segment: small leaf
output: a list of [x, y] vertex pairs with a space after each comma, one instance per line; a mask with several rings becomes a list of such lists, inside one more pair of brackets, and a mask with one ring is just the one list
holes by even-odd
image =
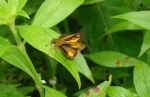
[[18, 15], [26, 17], [26, 18], [30, 19], [30, 18], [27, 13], [23, 10], [21, 10], [17, 12], [16, 15]]
[[45, 90], [45, 97], [68, 97], [63, 94], [47, 86], [44, 85], [42, 86]]
[[150, 97], [150, 91], [149, 93], [150, 89], [150, 66], [146, 65], [148, 66], [139, 66], [134, 68], [134, 82], [135, 88], [137, 92], [140, 97]]
[[84, 0], [45, 0], [45, 1], [39, 9], [36, 14], [33, 21], [32, 25], [36, 26], [40, 26], [48, 28], [53, 26], [55, 25], [64, 19], [74, 11], [78, 6], [82, 4]]
[[145, 65], [145, 63], [141, 61], [134, 58], [128, 56], [124, 54], [118, 52], [108, 51], [105, 51], [101, 52], [93, 54], [86, 55], [84, 56], [88, 58], [97, 64], [107, 67], [128, 67], [141, 65]]
[[131, 12], [120, 15], [114, 16], [111, 18], [118, 18], [126, 20], [131, 22], [132, 23], [137, 25], [146, 29], [150, 29], [150, 21], [149, 23], [150, 19], [149, 17], [150, 15], [150, 11], [141, 11], [137, 12]]
[[96, 87], [91, 89], [87, 91], [78, 97], [106, 97], [106, 91], [107, 89], [110, 85], [112, 78], [111, 74], [109, 77], [109, 81], [105, 81]]
[[137, 94], [134, 93], [124, 88], [116, 86], [110, 86], [109, 88], [108, 86], [107, 92], [109, 97], [137, 97]]
[[19, 93], [16, 89], [16, 88], [18, 85], [4, 84], [0, 84], [0, 97], [25, 97]]
[[147, 30], [144, 36], [144, 38], [141, 49], [139, 56], [139, 57], [143, 55], [150, 47], [150, 30]]
[[2, 59], [6, 60], [7, 62], [21, 69], [27, 73], [35, 80], [34, 76], [31, 71], [30, 68], [29, 64], [22, 52], [22, 50], [21, 52], [19, 48], [15, 46], [11, 46], [11, 48], [10, 46], [6, 53], [3, 54]]
[[[57, 50], [57, 53], [56, 50], [52, 44], [50, 44], [50, 41], [54, 38], [58, 38], [60, 35], [52, 30], [46, 28], [35, 26], [18, 26], [17, 28], [21, 36], [31, 45], [37, 49], [45, 53], [46, 54], [47, 54], [53, 58], [54, 58], [58, 61], [64, 66], [68, 69], [68, 70], [73, 76], [76, 80], [80, 88], [81, 84], [79, 76], [77, 67], [77, 63], [75, 62], [75, 58], [74, 60], [70, 59], [67, 58], [61, 51], [62, 50]], [[80, 61], [84, 60], [83, 61], [85, 60], [77, 58], [77, 60], [82, 60]]]

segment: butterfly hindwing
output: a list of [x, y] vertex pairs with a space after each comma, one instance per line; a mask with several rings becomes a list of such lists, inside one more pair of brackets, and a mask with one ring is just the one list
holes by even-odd
[[60, 47], [64, 53], [67, 57], [72, 58], [76, 57], [77, 53], [77, 49], [71, 47], [67, 45], [64, 45], [60, 46]]

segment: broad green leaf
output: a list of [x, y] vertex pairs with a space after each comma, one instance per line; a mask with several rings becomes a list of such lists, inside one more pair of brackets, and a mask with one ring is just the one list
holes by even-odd
[[141, 11], [137, 12], [131, 12], [119, 15], [111, 17], [113, 18], [117, 18], [126, 20], [131, 22], [132, 23], [137, 25], [146, 29], [150, 29], [150, 21], [149, 23], [150, 19], [149, 17], [150, 15], [150, 11]]
[[5, 60], [9, 63], [21, 69], [31, 76], [34, 80], [35, 80], [34, 76], [30, 69], [30, 66], [28, 65], [30, 65], [28, 61], [22, 52], [22, 50], [21, 52], [19, 48], [15, 46], [10, 46], [12, 47], [8, 47], [10, 48], [5, 52], [1, 58]]
[[37, 12], [33, 21], [32, 25], [36, 26], [40, 26], [48, 28], [53, 26], [55, 25], [64, 19], [73, 12], [76, 8], [82, 4], [84, 0], [45, 0], [45, 1], [41, 6]]
[[100, 52], [92, 54], [85, 55], [85, 57], [89, 58], [91, 60], [97, 64], [100, 65], [107, 67], [128, 67], [141, 65], [145, 65], [145, 63], [141, 61], [134, 58], [133, 58], [121, 53], [112, 51], [102, 51], [104, 52]]
[[85, 0], [85, 2], [83, 4], [85, 5], [97, 3], [104, 1], [105, 0]]
[[143, 55], [150, 47], [150, 30], [147, 30], [144, 36], [144, 37], [141, 49], [139, 56], [139, 57]]
[[128, 22], [122, 22], [115, 25], [106, 32], [103, 36], [106, 35], [114, 33], [118, 31], [129, 30], [142, 30], [142, 28], [132, 23], [127, 21]]
[[45, 90], [45, 97], [68, 97], [63, 94], [47, 86], [44, 85], [42, 86]]
[[148, 66], [138, 66], [134, 68], [134, 82], [135, 88], [137, 92], [137, 94], [141, 97], [150, 97], [150, 66], [146, 65]]
[[9, 41], [4, 38], [0, 36], [0, 57], [8, 50], [11, 45]]
[[109, 88], [108, 86], [107, 92], [108, 96], [111, 97], [137, 97], [137, 94], [134, 93], [124, 88], [116, 86], [110, 86]]
[[94, 83], [95, 83], [91, 72], [82, 54], [80, 54], [79, 52], [78, 57], [75, 58], [75, 62], [77, 63], [78, 71], [81, 73], [90, 80]]
[[16, 90], [18, 88], [16, 88], [18, 85], [4, 84], [0, 84], [0, 97], [25, 97], [22, 95]]
[[[47, 54], [53, 58], [54, 58], [58, 61], [64, 66], [68, 69], [68, 70], [73, 76], [76, 80], [80, 88], [81, 84], [78, 72], [77, 65], [76, 61], [72, 59], [67, 58], [62, 52], [63, 51], [54, 48], [54, 45], [50, 44], [51, 40], [54, 38], [58, 38], [60, 35], [52, 30], [46, 28], [35, 26], [18, 26], [17, 29], [18, 29], [21, 36], [31, 45], [37, 49]], [[82, 59], [77, 58], [77, 59], [83, 61], [81, 60], [85, 61]]]
[[110, 85], [111, 83], [112, 77], [110, 74], [109, 79], [109, 81], [105, 81], [96, 87], [91, 89], [87, 91], [78, 97], [106, 97], [106, 93], [107, 89]]

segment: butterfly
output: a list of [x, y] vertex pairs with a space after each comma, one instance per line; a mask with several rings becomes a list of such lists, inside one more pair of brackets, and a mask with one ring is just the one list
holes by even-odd
[[54, 48], [57, 48], [62, 50], [67, 57], [72, 59], [76, 57], [78, 53], [78, 51], [80, 51], [84, 49], [85, 47], [84, 43], [83, 45], [82, 42], [84, 37], [84, 33], [83, 32], [79, 32], [79, 33], [72, 34], [70, 35], [66, 34], [62, 34], [59, 38], [55, 38], [51, 40], [51, 44], [54, 44]]

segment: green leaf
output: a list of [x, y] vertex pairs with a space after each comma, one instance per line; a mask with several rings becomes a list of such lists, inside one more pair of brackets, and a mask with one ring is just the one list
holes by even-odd
[[107, 92], [108, 96], [111, 97], [137, 97], [137, 94], [134, 93], [124, 88], [116, 86], [110, 86], [109, 88], [108, 86]]
[[106, 79], [108, 75], [112, 74], [114, 80], [115, 79], [121, 78], [125, 77], [127, 77], [131, 76], [127, 73], [129, 72], [126, 72], [119, 68], [109, 68], [103, 67], [96, 65], [98, 66], [94, 66], [91, 71], [92, 71], [92, 73], [95, 79], [98, 80], [105, 80]]
[[145, 63], [141, 61], [134, 58], [133, 58], [121, 53], [112, 51], [105, 51], [96, 53], [87, 55], [84, 56], [88, 58], [97, 64], [107, 67], [114, 67], [112, 68], [117, 67], [128, 67], [141, 65], [145, 65]]
[[80, 97], [106, 97], [106, 91], [108, 87], [109, 87], [111, 82], [112, 77], [110, 74], [109, 79], [109, 81], [105, 81], [96, 87], [91, 89], [79, 96]]
[[68, 97], [63, 94], [47, 86], [44, 85], [42, 86], [45, 90], [45, 97]]
[[[64, 66], [68, 69], [68, 70], [73, 76], [76, 80], [80, 88], [81, 84], [79, 76], [77, 67], [76, 58], [74, 60], [72, 59], [67, 58], [64, 54], [63, 55], [61, 50], [57, 50], [57, 53], [56, 50], [52, 44], [50, 44], [51, 40], [54, 38], [58, 38], [60, 35], [52, 30], [46, 28], [35, 26], [18, 26], [17, 28], [21, 36], [31, 45], [35, 48], [45, 53], [46, 54], [47, 54], [53, 58], [54, 58], [58, 61]], [[77, 58], [77, 60], [78, 60], [85, 61], [82, 59]]]
[[114, 16], [111, 18], [118, 18], [126, 20], [131, 22], [132, 23], [137, 25], [146, 29], [150, 29], [150, 21], [149, 23], [150, 19], [149, 17], [150, 15], [150, 11], [141, 11], [137, 12], [131, 12], [120, 15]]
[[139, 57], [143, 55], [150, 47], [150, 30], [147, 30], [144, 36], [143, 42], [142, 45], [141, 50], [139, 54]]
[[5, 17], [9, 16], [9, 12], [10, 14], [8, 6], [5, 0], [0, 0], [0, 24], [7, 24], [7, 18]]
[[27, 1], [28, 0], [14, 0], [16, 1], [12, 0], [8, 0], [8, 6], [10, 7], [12, 14], [14, 11], [14, 14], [19, 11], [23, 8]]
[[0, 17], [4, 17], [8, 15], [9, 13], [9, 11], [7, 3], [5, 0], [0, 0]]
[[35, 90], [35, 87], [27, 86], [23, 86], [25, 87], [20, 87], [16, 90], [19, 91], [21, 94], [26, 95], [27, 95]]
[[81, 73], [91, 81], [94, 83], [95, 83], [91, 72], [82, 54], [80, 53], [79, 52], [78, 57], [75, 58], [76, 64], [77, 62], [78, 71]]
[[7, 62], [21, 69], [31, 76], [34, 80], [35, 80], [34, 76], [30, 69], [30, 67], [28, 61], [22, 52], [22, 50], [21, 52], [19, 48], [15, 46], [12, 46], [8, 48], [10, 49], [6, 50], [8, 51], [4, 53], [2, 57], [2, 59], [6, 60]]
[[118, 31], [129, 30], [142, 30], [142, 28], [132, 23], [127, 21], [128, 22], [122, 22], [115, 25], [106, 32], [103, 36], [106, 35], [114, 33]]
[[32, 25], [37, 26], [47, 27], [47, 28], [51, 27], [55, 25], [64, 19], [73, 12], [76, 8], [82, 4], [84, 0], [46, 0], [39, 9], [35, 16], [35, 17], [33, 21]]
[[150, 87], [150, 66], [146, 65], [148, 66], [139, 66], [134, 68], [134, 84], [137, 92], [140, 97], [150, 97], [150, 91], [149, 93]]
[[7, 23], [12, 22], [13, 19], [14, 21], [17, 15], [18, 15], [27, 16], [27, 14], [25, 15], [25, 11], [23, 15], [23, 12], [20, 12], [20, 11], [23, 7], [27, 1], [28, 0], [8, 0], [8, 4], [5, 0], [0, 0], [0, 24], [9, 24]]
[[30, 18], [27, 13], [23, 10], [21, 10], [17, 12], [16, 15], [18, 15], [26, 17], [26, 18], [30, 19]]
[[3, 97], [25, 97], [19, 93], [16, 89], [16, 88], [18, 85], [4, 84], [0, 84], [0, 96]]
[[8, 50], [11, 45], [9, 41], [4, 38], [0, 36], [0, 57]]

